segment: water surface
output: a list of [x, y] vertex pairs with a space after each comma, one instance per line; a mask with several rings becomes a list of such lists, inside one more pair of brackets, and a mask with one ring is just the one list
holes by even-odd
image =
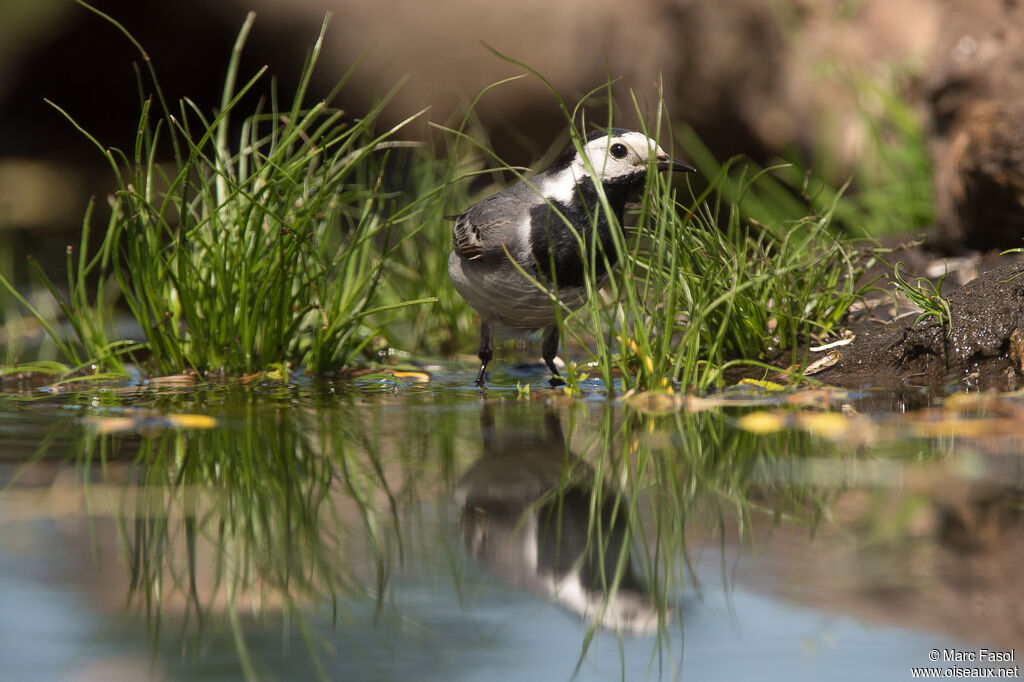
[[5, 394], [0, 400], [0, 604], [0, 653], [9, 679], [524, 679], [911, 679], [911, 667], [928, 666], [931, 649], [1011, 649], [1022, 640], [1021, 591], [1022, 438], [1004, 424], [1020, 414], [1019, 398], [1005, 395], [954, 407], [943, 395], [870, 391], [768, 394], [748, 388], [692, 401], [624, 401], [588, 384], [581, 398], [569, 399], [528, 370], [496, 375], [485, 393], [470, 386], [471, 373], [436, 369], [428, 383], [380, 375], [347, 382], [273, 381], [169, 388], [130, 384]]

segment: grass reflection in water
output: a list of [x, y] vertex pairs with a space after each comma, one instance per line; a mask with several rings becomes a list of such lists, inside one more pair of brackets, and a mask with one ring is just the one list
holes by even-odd
[[[652, 676], [675, 676], [681, 669], [686, 639], [707, 629], [707, 598], [752, 583], [795, 602], [905, 624], [945, 622], [951, 632], [971, 618], [941, 619], [953, 611], [934, 594], [959, 594], [966, 565], [984, 565], [991, 576], [1003, 575], [1016, 552], [1012, 529], [1019, 524], [1019, 471], [1014, 475], [1016, 436], [988, 428], [987, 455], [970, 455], [963, 439], [944, 434], [976, 433], [1018, 408], [1012, 399], [986, 399], [886, 417], [853, 410], [858, 398], [839, 393], [854, 429], [838, 429], [839, 412], [803, 397], [723, 393], [657, 414], [658, 401], [563, 400], [557, 391], [452, 390], [452, 386], [402, 385], [379, 377], [371, 381], [315, 385], [266, 382], [252, 387], [200, 385], [184, 391], [108, 387], [58, 395], [6, 396], [0, 435], [10, 445], [1, 457], [0, 530], [42, 528], [31, 520], [58, 519], [65, 571], [93, 599], [119, 622], [144, 624], [158, 661], [200, 672], [217, 660], [253, 679], [297, 666], [323, 677], [375, 670], [382, 652], [443, 646], [504, 652], [518, 617], [539, 635], [557, 621], [574, 624], [558, 649], [560, 662], [579, 671], [612, 646], [627, 670], [639, 648]], [[1001, 642], [1013, 629], [1013, 613], [1000, 610], [987, 609], [985, 641]], [[973, 598], [984, 604], [1011, 587], [996, 579], [971, 586]], [[830, 425], [818, 435], [808, 425]]]
[[[758, 510], [815, 521], [824, 502], [812, 488], [775, 482], [752, 488], [752, 474], [763, 457], [800, 457], [817, 447], [808, 434], [788, 431], [762, 437], [735, 429], [723, 411], [649, 416], [608, 403], [485, 400], [480, 406], [464, 397], [410, 399], [387, 392], [332, 393], [285, 387], [243, 390], [222, 387], [153, 396], [148, 404], [163, 415], [202, 414], [217, 420], [215, 429], [162, 428], [150, 417], [131, 417], [140, 407], [95, 409], [69, 447], [88, 484], [84, 491], [94, 517], [111, 514], [116, 522], [129, 606], [143, 615], [155, 646], [202, 654], [211, 637], [229, 635], [247, 676], [258, 676], [264, 651], [254, 651], [246, 632], [257, 623], [275, 623], [301, 634], [319, 668], [338, 653], [330, 629], [357, 626], [369, 614], [401, 617], [403, 605], [391, 589], [394, 576], [427, 570], [452, 582], [456, 590], [475, 562], [500, 582], [563, 606], [590, 624], [578, 650], [580, 663], [600, 630], [655, 636], [651, 643], [671, 670], [681, 659], [681, 642], [673, 645], [670, 625], [692, 586], [686, 540], [696, 527], [721, 540], [729, 526], [743, 531]], [[138, 433], [102, 433], [105, 419], [138, 424]], [[472, 616], [473, 596], [465, 593], [463, 607]]]

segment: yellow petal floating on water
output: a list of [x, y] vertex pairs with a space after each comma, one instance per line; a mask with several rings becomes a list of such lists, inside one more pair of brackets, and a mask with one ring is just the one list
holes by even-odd
[[877, 429], [867, 420], [856, 415], [852, 416], [834, 411], [801, 411], [793, 413], [780, 411], [762, 411], [745, 414], [738, 421], [739, 428], [760, 435], [775, 433], [787, 428], [795, 428], [802, 429], [813, 435], [830, 440], [839, 440], [861, 442], [871, 442], [877, 437]]
[[785, 390], [784, 386], [778, 383], [765, 380], [760, 380], [749, 378], [744, 378], [739, 381], [737, 385], [742, 386], [753, 386], [769, 392], [780, 392]]
[[778, 432], [786, 428], [788, 421], [787, 416], [779, 412], [769, 411], [756, 411], [741, 416], [738, 421], [738, 427], [749, 432], [762, 435]]
[[800, 426], [811, 433], [824, 438], [835, 440], [847, 435], [851, 426], [851, 420], [843, 414], [836, 412], [803, 412], [798, 415], [797, 420]]
[[431, 379], [429, 374], [425, 372], [415, 371], [402, 371], [396, 370], [392, 372], [394, 377], [413, 383], [428, 383]]
[[133, 416], [103, 417], [92, 417], [85, 420], [97, 433], [105, 435], [134, 432], [138, 431], [148, 433], [169, 428], [196, 429], [205, 429], [214, 428], [217, 424], [217, 420], [207, 415], [193, 414], [184, 414], [160, 415], [146, 412]]
[[85, 419], [86, 423], [90, 424], [97, 433], [106, 435], [133, 431], [138, 423], [136, 419], [129, 417], [96, 417]]
[[211, 416], [198, 414], [173, 414], [166, 417], [169, 423], [179, 428], [194, 429], [207, 429], [214, 428], [217, 424], [217, 420]]
[[409, 383], [425, 383], [431, 380], [430, 374], [426, 372], [414, 370], [404, 370], [373, 367], [375, 368], [363, 368], [350, 370], [348, 374], [349, 378], [358, 379], [366, 381], [377, 381], [388, 382], [397, 379]]

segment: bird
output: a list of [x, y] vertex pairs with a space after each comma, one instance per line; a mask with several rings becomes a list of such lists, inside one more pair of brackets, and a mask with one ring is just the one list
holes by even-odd
[[[478, 357], [481, 364], [474, 384], [483, 387], [486, 369], [493, 355], [493, 335], [521, 336], [543, 328], [542, 359], [552, 373], [552, 385], [560, 384], [560, 375], [554, 363], [560, 340], [553, 294], [572, 311], [586, 303], [585, 260], [596, 235], [609, 265], [614, 268], [616, 258], [611, 223], [600, 205], [594, 174], [602, 187], [609, 206], [621, 226], [627, 200], [644, 187], [651, 162], [659, 170], [694, 172], [696, 168], [667, 154], [656, 141], [642, 133], [621, 128], [597, 128], [588, 133], [579, 148], [571, 144], [547, 170], [482, 199], [454, 217], [448, 271], [454, 288], [480, 316]], [[597, 257], [595, 277], [599, 285], [608, 278], [604, 257]]]

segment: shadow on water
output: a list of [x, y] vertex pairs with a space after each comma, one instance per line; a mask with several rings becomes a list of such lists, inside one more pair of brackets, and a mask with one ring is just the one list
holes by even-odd
[[[527, 400], [387, 382], [362, 385], [208, 387], [170, 393], [129, 387], [56, 396], [4, 397], [0, 433], [10, 445], [0, 461], [0, 594], [19, 595], [0, 622], [8, 632], [23, 612], [42, 622], [66, 624], [67, 633], [47, 639], [29, 627], [6, 658], [22, 679], [61, 677], [83, 665], [108, 679], [148, 677], [181, 679], [392, 677], [541, 679], [676, 678], [757, 674], [764, 656], [782, 656], [794, 665], [790, 679], [813, 679], [837, 664], [854, 676], [902, 675], [932, 647], [977, 639], [995, 649], [1024, 632], [1017, 610], [998, 606], [1020, 590], [1012, 569], [1022, 552], [1020, 439], [965, 468], [979, 441], [916, 437], [853, 447], [794, 428], [759, 434], [736, 426], [750, 406], [652, 416], [608, 400], [563, 402], [553, 390]], [[958, 613], [957, 600], [988, 605], [977, 618]]]

